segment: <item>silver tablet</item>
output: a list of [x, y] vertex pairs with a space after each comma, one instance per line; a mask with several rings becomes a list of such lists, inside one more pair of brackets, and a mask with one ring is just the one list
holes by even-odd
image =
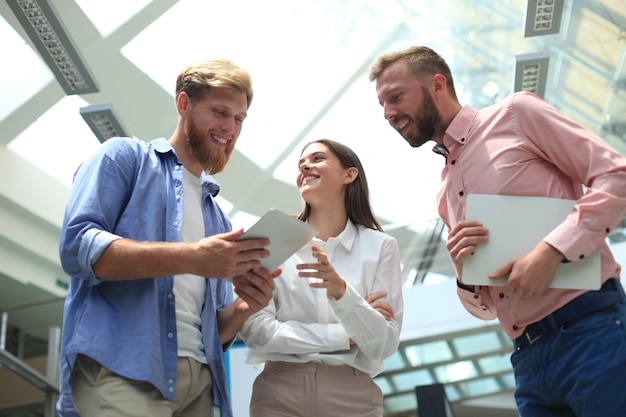
[[241, 238], [241, 240], [256, 238], [270, 238], [270, 245], [265, 248], [271, 252], [268, 258], [260, 259], [262, 266], [269, 271], [273, 271], [307, 243], [319, 232], [318, 229], [306, 223], [275, 208], [271, 208], [253, 225], [247, 230]]

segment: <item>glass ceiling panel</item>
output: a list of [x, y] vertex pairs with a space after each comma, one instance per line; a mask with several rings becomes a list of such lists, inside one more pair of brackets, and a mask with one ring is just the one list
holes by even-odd
[[511, 371], [510, 353], [503, 355], [498, 355], [483, 357], [478, 359], [477, 361], [481, 371], [484, 373], [496, 373], [508, 371]]
[[411, 410], [415, 410], [417, 407], [417, 402], [416, 395], [413, 393], [409, 394], [405, 394], [391, 397], [385, 399], [384, 406], [385, 416], [388, 413], [397, 413], [402, 411]]
[[509, 372], [511, 373], [504, 375], [499, 378], [503, 382], [505, 390], [506, 389], [514, 389], [515, 387], [515, 378], [513, 372]]
[[83, 161], [85, 156], [96, 151], [100, 143], [80, 115], [79, 108], [88, 104], [78, 96], [66, 96], [38, 119], [37, 123], [33, 123], [17, 137], [9, 143], [8, 148], [36, 166], [68, 186], [72, 183], [74, 172]]
[[450, 360], [454, 356], [446, 340], [439, 340], [432, 342], [422, 343], [418, 345], [410, 345], [405, 348], [405, 354], [411, 366], [415, 367], [417, 366]]
[[[599, 76], [597, 72], [593, 71], [588, 67], [582, 65], [575, 61], [571, 61], [564, 64], [565, 73], [562, 81], [567, 88], [566, 93], [563, 97], [571, 108], [575, 109], [575, 113], [571, 112], [571, 117], [592, 129], [600, 126], [602, 122], [602, 111], [605, 103], [602, 97], [606, 97], [607, 91], [611, 88], [606, 79]], [[589, 92], [584, 96], [579, 93], [584, 91]], [[564, 113], [568, 113], [566, 109]]]
[[[623, 45], [624, 39], [620, 37], [621, 29], [611, 22], [586, 9], [582, 9], [577, 26], [570, 29], [570, 41], [581, 46], [574, 51], [578, 59], [608, 77], [612, 76], [610, 68], [614, 68], [618, 65], [621, 58], [621, 52]], [[598, 45], [592, 49], [584, 47], [590, 44]]]
[[452, 343], [457, 354], [461, 356], [469, 356], [477, 354], [502, 349], [502, 344], [495, 332], [487, 332], [454, 338]]
[[490, 377], [477, 380], [470, 381], [459, 384], [461, 390], [469, 397], [473, 397], [491, 394], [499, 392], [503, 389], [495, 378]]
[[443, 383], [455, 382], [471, 378], [478, 376], [478, 372], [472, 361], [464, 360], [466, 361], [460, 361], [452, 364], [439, 366], [435, 367], [434, 371], [435, 371], [437, 381]]
[[92, 0], [75, 0], [75, 1], [92, 22], [102, 36], [106, 37], [126, 22], [140, 10], [153, 0], [108, 0], [104, 1]]
[[[32, 97], [52, 80], [54, 79], [52, 73], [40, 57], [11, 26], [4, 18], [0, 17], [0, 51], [5, 60], [0, 70], [0, 90], [4, 99], [0, 101], [0, 121], [5, 118]], [[10, 60], [13, 64], [6, 61]]]
[[391, 378], [396, 389], [400, 391], [412, 390], [415, 386], [420, 385], [428, 385], [436, 382], [429, 370], [425, 369], [416, 370], [394, 375]]
[[[126, 56], [170, 93], [174, 78], [183, 65], [197, 62], [201, 60], [224, 57], [249, 70], [255, 82], [255, 99], [244, 130], [238, 141], [238, 149], [263, 168], [268, 168], [309, 122], [353, 74], [360, 63], [369, 62], [369, 54], [373, 43], [397, 21], [401, 19], [401, 8], [397, 6], [388, 7], [384, 13], [375, 13], [366, 1], [299, 1], [281, 0], [273, 3], [271, 13], [267, 12], [268, 4], [261, 2], [235, 1], [214, 3], [196, 0], [184, 0], [179, 2], [126, 46], [123, 51]], [[185, 21], [185, 30], [172, 31], [181, 21]], [[207, 25], [206, 16], [221, 16]], [[281, 66], [283, 59], [288, 59], [289, 67]], [[263, 27], [258, 29], [261, 14], [263, 18]], [[159, 53], [145, 53], [157, 48]], [[200, 42], [189, 42], [197, 38]]]
[[384, 361], [384, 366], [385, 370], [391, 371], [404, 368], [406, 365], [400, 350], [398, 350]]
[[453, 402], [462, 399], [462, 395], [459, 391], [455, 385], [447, 385], [444, 387], [448, 401]]

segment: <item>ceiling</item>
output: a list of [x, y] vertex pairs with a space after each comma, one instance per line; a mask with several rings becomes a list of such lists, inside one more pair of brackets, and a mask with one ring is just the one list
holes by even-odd
[[537, 52], [550, 55], [544, 99], [626, 155], [626, 0], [566, 0], [558, 34], [524, 37], [526, 2], [518, 0], [411, 0], [288, 0], [207, 2], [203, 0], [50, 0], [98, 86], [98, 92], [68, 96], [44, 61], [5, 0], [0, 0], [0, 51], [5, 58], [0, 71], [0, 171], [6, 180], [0, 183], [0, 309], [7, 312], [9, 326], [45, 341], [50, 325], [60, 325], [68, 279], [59, 264], [57, 248], [64, 207], [75, 168], [100, 143], [79, 114], [80, 107], [108, 102], [127, 134], [146, 140], [171, 135], [177, 120], [173, 94], [175, 77], [184, 66], [212, 58], [229, 58], [252, 74], [256, 94], [235, 152], [226, 170], [217, 177], [222, 186], [220, 203], [238, 225], [245, 226], [272, 206], [291, 213], [299, 212], [301, 203], [294, 184], [298, 154], [304, 142], [324, 136], [348, 144], [360, 155], [370, 183], [372, 204], [386, 231], [399, 239], [406, 287], [448, 281], [453, 273], [442, 240], [446, 232], [437, 218], [434, 198], [443, 161], [426, 146], [412, 150], [385, 121], [367, 73], [377, 54], [415, 44], [427, 45], [440, 52], [451, 66], [461, 103], [480, 107], [492, 104], [513, 91], [515, 56]]

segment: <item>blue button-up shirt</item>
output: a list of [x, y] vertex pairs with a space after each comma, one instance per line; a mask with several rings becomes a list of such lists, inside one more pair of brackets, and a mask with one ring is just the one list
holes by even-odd
[[[64, 269], [72, 278], [65, 305], [61, 354], [61, 391], [57, 404], [57, 411], [61, 417], [78, 415], [73, 405], [69, 380], [77, 355], [86, 354], [108, 369], [124, 377], [151, 383], [169, 400], [175, 399], [177, 371], [177, 340], [173, 276], [117, 282], [99, 280], [95, 275], [92, 266], [111, 242], [124, 237], [138, 241], [180, 242], [183, 211], [182, 166], [170, 144], [163, 138], [148, 143], [130, 138], [113, 138], [104, 143], [95, 155], [78, 168], [68, 202], [60, 239], [60, 257]], [[232, 416], [227, 392], [223, 350], [218, 331], [216, 313], [234, 300], [231, 283], [221, 279], [207, 279], [206, 295], [201, 316], [201, 332], [212, 380], [214, 403], [220, 408], [222, 417]], [[214, 200], [220, 188], [210, 175], [202, 174], [202, 208], [206, 236], [231, 231], [231, 223]]]

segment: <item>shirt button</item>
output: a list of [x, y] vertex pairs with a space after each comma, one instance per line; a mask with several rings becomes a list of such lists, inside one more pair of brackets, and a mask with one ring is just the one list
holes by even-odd
[[174, 392], [174, 388], [173, 387], [169, 387], [171, 388], [168, 388], [168, 390], [170, 393]]
[[500, 293], [499, 296], [499, 298], [502, 298], [500, 299], [504, 298], [504, 294], [502, 293]]
[[176, 199], [179, 200], [181, 199], [181, 196], [180, 195], [176, 195]]
[[174, 337], [174, 334], [172, 333], [168, 333], [167, 336], [170, 340], [171, 339]]
[[178, 165], [174, 167], [174, 170], [178, 171], [180, 168]]
[[173, 224], [173, 226], [177, 227], [179, 223], [177, 222], [179, 221], [175, 221], [171, 224]]
[[174, 382], [174, 380], [172, 379], [168, 379], [168, 383], [171, 384], [175, 383]]
[[451, 163], [453, 165], [455, 165], [456, 161], [457, 160], [452, 160]]
[[609, 233], [610, 231], [611, 230], [607, 227], [605, 230], [606, 233]]
[[459, 194], [461, 196], [465, 195], [464, 194], [464, 191], [460, 191]]
[[584, 254], [580, 254], [582, 255], [579, 255], [579, 259], [582, 259], [580, 260], [584, 259], [585, 255], [584, 257]]
[[478, 293], [477, 295], [476, 293], [474, 296], [475, 299], [478, 299], [479, 297]]
[[512, 325], [514, 326], [512, 327], [514, 331], [516, 331], [520, 328], [516, 325]]
[[175, 296], [171, 293], [169, 293], [167, 296], [168, 299], [171, 299]]

